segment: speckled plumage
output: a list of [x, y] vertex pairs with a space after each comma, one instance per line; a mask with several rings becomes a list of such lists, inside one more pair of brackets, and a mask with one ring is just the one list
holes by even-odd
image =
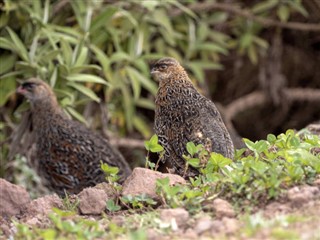
[[35, 159], [38, 173], [47, 187], [63, 197], [64, 192], [75, 194], [81, 191], [83, 188], [96, 185], [98, 183], [105, 181], [105, 176], [100, 167], [100, 160], [112, 166], [117, 166], [120, 170], [120, 183], [131, 173], [130, 168], [120, 153], [110, 145], [106, 139], [90, 130], [80, 123], [69, 119], [60, 107], [52, 90], [44, 81], [32, 78], [26, 81], [18, 88], [17, 92], [23, 95], [29, 100], [31, 105], [33, 130], [35, 131], [36, 146], [33, 155]]
[[154, 79], [159, 82], [159, 88], [157, 93], [155, 102], [156, 106], [155, 115], [155, 131], [159, 138], [159, 142], [165, 148], [164, 160], [169, 162], [177, 174], [187, 177], [198, 175], [199, 173], [195, 168], [189, 167], [185, 175], [185, 161], [181, 155], [188, 155], [186, 148], [187, 142], [193, 142], [196, 144], [203, 144], [207, 150], [219, 153], [227, 157], [232, 159], [234, 155], [234, 147], [230, 136], [214, 103], [199, 93], [193, 85], [186, 72], [179, 62], [172, 58], [163, 58], [156, 62], [152, 68], [151, 73]]

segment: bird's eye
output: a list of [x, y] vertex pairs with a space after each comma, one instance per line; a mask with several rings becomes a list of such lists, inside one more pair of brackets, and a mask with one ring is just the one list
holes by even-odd
[[163, 70], [167, 69], [167, 65], [162, 64], [162, 65], [159, 66], [160, 71], [161, 70]]
[[24, 89], [28, 89], [28, 90], [32, 89], [35, 85], [34, 83], [26, 82], [22, 84], [22, 88]]

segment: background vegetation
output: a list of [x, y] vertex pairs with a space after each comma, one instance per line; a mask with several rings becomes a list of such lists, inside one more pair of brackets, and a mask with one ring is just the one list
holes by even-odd
[[26, 104], [14, 93], [19, 81], [35, 75], [50, 83], [57, 95], [60, 104], [70, 116], [109, 136], [115, 145], [121, 147], [131, 165], [141, 165], [143, 161], [143, 140], [152, 136], [154, 97], [158, 85], [150, 78], [149, 67], [155, 59], [165, 56], [175, 57], [185, 66], [194, 82], [204, 94], [217, 102], [237, 146], [242, 146], [238, 135], [252, 139], [265, 138], [268, 132], [279, 133], [288, 128], [299, 128], [320, 118], [319, 103], [320, 71], [316, 64], [320, 61], [320, 40], [319, 36], [320, 8], [319, 2], [315, 0], [213, 1], [179, 0], [117, 1], [108, 0], [74, 1], [70, 0], [52, 1], [31, 0], [27, 1], [7, 0], [1, 3], [0, 28], [0, 112], [1, 142], [1, 176], [12, 177], [11, 167], [17, 168], [23, 160], [9, 161], [18, 153], [25, 155], [30, 144], [26, 135], [28, 125], [18, 124], [27, 122]]

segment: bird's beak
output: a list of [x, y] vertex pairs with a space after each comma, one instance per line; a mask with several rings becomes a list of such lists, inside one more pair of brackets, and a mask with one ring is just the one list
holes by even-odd
[[151, 75], [154, 75], [156, 71], [153, 67], [150, 72]]
[[22, 95], [27, 91], [21, 87], [23, 86], [19, 86], [16, 91], [18, 94], [22, 94]]

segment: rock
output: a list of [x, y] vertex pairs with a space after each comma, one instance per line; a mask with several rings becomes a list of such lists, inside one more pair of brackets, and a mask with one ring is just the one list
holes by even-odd
[[301, 187], [296, 186], [288, 190], [287, 195], [289, 200], [290, 200], [292, 207], [298, 207], [310, 201], [320, 194], [320, 189], [319, 191], [318, 187], [305, 185], [307, 186], [299, 186]]
[[23, 187], [16, 185], [13, 184], [3, 179], [0, 179], [0, 194], [1, 198], [0, 205], [0, 215], [3, 216], [13, 216], [20, 213], [20, 212], [25, 206], [27, 204], [31, 201], [30, 197], [28, 193]]
[[235, 213], [231, 204], [225, 200], [218, 198], [213, 201], [213, 208], [215, 212], [216, 217], [218, 218], [227, 217], [231, 217], [229, 218], [235, 217], [236, 214]]
[[[179, 228], [185, 227], [189, 218], [189, 214], [185, 209], [181, 208], [178, 208], [174, 209], [161, 209], [159, 210], [160, 214], [160, 219], [164, 222], [168, 224], [171, 224], [173, 230], [177, 230]], [[177, 228], [175, 228], [175, 223], [177, 226]]]
[[101, 185], [91, 188], [87, 188], [83, 190], [78, 194], [79, 200], [79, 204], [78, 208], [79, 208], [81, 214], [90, 215], [98, 215], [105, 211], [106, 205], [107, 200], [111, 198], [111, 196], [106, 193], [105, 189], [101, 188]]
[[188, 228], [185, 232], [183, 237], [180, 239], [198, 239], [198, 235], [194, 229], [190, 228]]
[[199, 219], [198, 220], [196, 224], [194, 229], [197, 234], [200, 235], [205, 232], [211, 229], [213, 225], [212, 219], [208, 216], [204, 217], [203, 217]]
[[220, 220], [214, 220], [212, 221], [211, 230], [212, 234], [210, 235], [214, 235], [213, 236], [219, 233], [224, 231], [224, 227], [222, 221]]
[[62, 198], [59, 198], [57, 194], [51, 194], [53, 195], [48, 195], [31, 201], [26, 207], [25, 212], [24, 210], [24, 215], [34, 216], [39, 215], [43, 215], [47, 216], [52, 210], [52, 208], [59, 208], [59, 209], [63, 208], [63, 203], [61, 199]]
[[239, 224], [238, 220], [234, 218], [230, 218], [224, 217], [222, 220], [222, 222], [224, 226], [224, 232], [227, 234], [231, 234], [235, 232], [239, 229]]
[[320, 187], [320, 178], [318, 177], [313, 183], [313, 185]]
[[264, 212], [264, 216], [267, 217], [271, 218], [278, 215], [283, 215], [289, 213], [291, 210], [291, 208], [289, 204], [287, 204], [276, 202], [271, 202], [271, 203], [267, 205], [265, 210]]
[[179, 184], [185, 184], [186, 182], [182, 177], [177, 175], [171, 174], [164, 174], [159, 172], [144, 168], [134, 168], [133, 172], [132, 173], [126, 180], [123, 185], [122, 196], [128, 195], [135, 196], [145, 194], [155, 199], [158, 199], [158, 195], [156, 193], [156, 180], [168, 177], [170, 182], [170, 185]]

